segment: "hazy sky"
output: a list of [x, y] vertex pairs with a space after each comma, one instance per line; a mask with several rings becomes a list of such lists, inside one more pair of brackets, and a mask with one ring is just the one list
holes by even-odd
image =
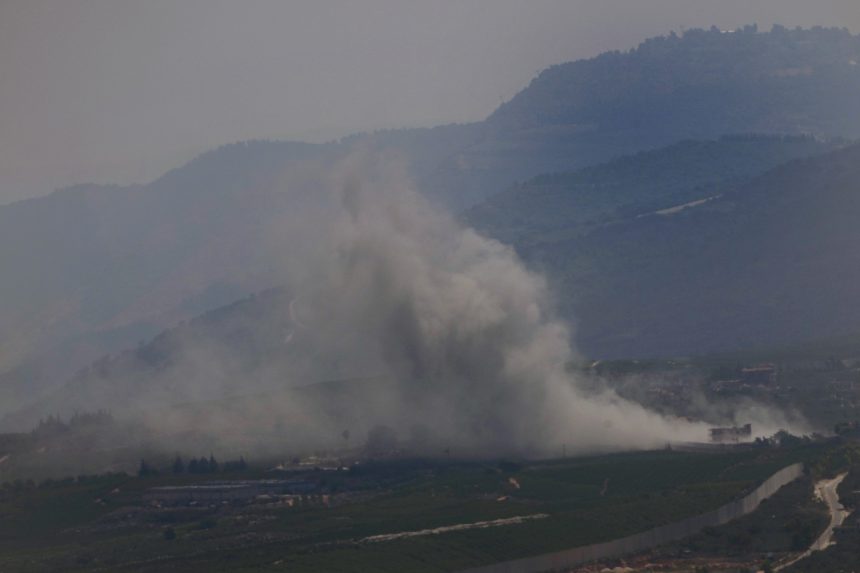
[[80, 182], [145, 182], [209, 148], [241, 139], [286, 138], [318, 141], [361, 130], [479, 120], [526, 85], [533, 76], [547, 65], [594, 55], [609, 49], [628, 49], [647, 37], [691, 27], [731, 28], [754, 22], [767, 29], [775, 22], [789, 26], [834, 25], [860, 31], [859, 0], [605, 0], [561, 1], [463, 0], [227, 1], [207, 0], [0, 0], [0, 203], [50, 192], [54, 188]]

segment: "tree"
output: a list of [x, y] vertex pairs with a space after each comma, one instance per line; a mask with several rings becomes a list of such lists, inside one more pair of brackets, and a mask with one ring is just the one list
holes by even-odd
[[172, 469], [174, 474], [180, 474], [185, 471], [185, 467], [181, 457], [177, 455], [173, 464]]
[[154, 469], [150, 467], [144, 459], [141, 459], [139, 468], [138, 473], [138, 477], [144, 477], [158, 473]]
[[243, 471], [247, 469], [247, 464], [242, 455], [239, 460], [233, 461], [226, 461], [223, 465], [223, 471], [228, 472]]
[[212, 454], [210, 452], [210, 457], [208, 461], [208, 471], [211, 473], [216, 473], [218, 470], [218, 463]]

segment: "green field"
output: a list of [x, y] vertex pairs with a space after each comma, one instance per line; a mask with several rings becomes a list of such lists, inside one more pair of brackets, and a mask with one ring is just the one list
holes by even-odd
[[[0, 497], [0, 571], [92, 570], [165, 571], [261, 571], [447, 571], [616, 538], [715, 508], [740, 495], [780, 467], [820, 454], [821, 445], [793, 449], [764, 449], [721, 453], [641, 452], [518, 464], [406, 460], [370, 463], [350, 472], [319, 472], [334, 502], [330, 508], [315, 502], [296, 507], [267, 507], [224, 504], [211, 507], [152, 508], [142, 503], [141, 496], [149, 487], [194, 482], [214, 477], [161, 475], [147, 478], [111, 476], [28, 487], [24, 484], [3, 487]], [[370, 536], [543, 513], [546, 518], [485, 529], [471, 529], [383, 542], [361, 541]], [[260, 477], [267, 474], [252, 471], [237, 477]], [[165, 539], [168, 527], [176, 538]]]

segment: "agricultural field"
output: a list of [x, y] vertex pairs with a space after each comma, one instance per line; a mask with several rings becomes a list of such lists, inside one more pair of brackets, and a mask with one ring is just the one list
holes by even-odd
[[121, 474], [46, 482], [38, 485], [19, 482], [3, 485], [0, 495], [0, 571], [251, 571], [449, 571], [612, 539], [713, 509], [743, 494], [781, 467], [794, 462], [820, 458], [825, 444], [808, 444], [793, 448], [760, 448], [711, 453], [680, 452], [668, 450], [532, 462], [389, 459], [362, 463], [341, 471], [301, 470], [301, 478], [317, 484], [316, 492], [294, 498], [289, 504], [270, 499], [245, 503], [228, 503], [163, 505], [143, 499], [153, 487], [277, 477], [253, 466], [243, 472], [200, 475], [162, 473], [137, 478]]

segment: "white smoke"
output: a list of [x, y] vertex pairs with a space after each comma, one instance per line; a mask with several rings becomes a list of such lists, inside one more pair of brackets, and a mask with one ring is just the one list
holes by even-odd
[[[360, 149], [331, 165], [312, 165], [282, 182], [293, 209], [264, 223], [268, 244], [258, 256], [272, 261], [287, 294], [259, 297], [247, 315], [236, 311], [240, 335], [210, 336], [209, 330], [180, 332], [158, 344], [170, 359], [154, 363], [131, 352], [96, 368], [41, 404], [41, 409], [21, 413], [21, 419], [105, 408], [124, 419], [136, 418], [150, 429], [140, 434], [170, 451], [210, 451], [265, 454], [360, 444], [374, 425], [390, 425], [402, 440], [436, 453], [451, 448], [464, 455], [539, 455], [660, 447], [669, 442], [707, 440], [707, 425], [657, 414], [605, 388], [579, 383], [568, 367], [574, 359], [569, 328], [555, 314], [546, 279], [526, 268], [511, 248], [476, 233], [422, 199], [398, 159]], [[311, 383], [338, 379], [365, 379], [330, 387]], [[356, 438], [346, 445], [344, 429]]]
[[[564, 445], [571, 451], [658, 447], [669, 441], [705, 439], [705, 426], [662, 417], [605, 389], [597, 393], [580, 389], [566, 368], [573, 358], [568, 327], [555, 317], [545, 279], [525, 268], [511, 248], [477, 234], [423, 200], [397, 162], [368, 152], [358, 151], [332, 169], [322, 186], [311, 234], [306, 219], [289, 243], [307, 245], [307, 251], [284, 259], [286, 276], [293, 278], [293, 314], [300, 314], [302, 326], [289, 335], [290, 342], [325, 350], [340, 366], [342, 375], [382, 375], [395, 381], [395, 396], [384, 396], [386, 423], [402, 428], [414, 423], [430, 427], [439, 438], [455, 441], [462, 448], [477, 451], [507, 451], [536, 454], [554, 452]], [[286, 229], [280, 239], [292, 234]]]

